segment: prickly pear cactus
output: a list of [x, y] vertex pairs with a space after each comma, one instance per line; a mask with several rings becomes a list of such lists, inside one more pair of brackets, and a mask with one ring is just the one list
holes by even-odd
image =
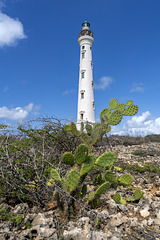
[[95, 194], [99, 196], [99, 195], [103, 194], [109, 189], [110, 185], [110, 183], [106, 181], [106, 182], [101, 185], [95, 192]]
[[104, 134], [110, 132], [111, 130], [111, 126], [106, 123], [105, 122], [102, 126], [102, 129]]
[[136, 105], [131, 105], [124, 111], [123, 115], [127, 116], [131, 116], [136, 114], [138, 111], [138, 106]]
[[74, 163], [74, 157], [72, 153], [71, 152], [67, 152], [65, 153], [64, 153], [62, 157], [63, 161], [65, 164], [70, 165], [72, 166]]
[[69, 124], [67, 125], [65, 125], [64, 128], [66, 131], [70, 131], [71, 129], [71, 125]]
[[137, 200], [141, 199], [144, 193], [144, 192], [139, 189], [137, 189], [134, 193], [135, 200]]
[[85, 128], [86, 128], [87, 133], [90, 134], [92, 133], [92, 126], [89, 124], [87, 124]]
[[110, 171], [106, 172], [104, 176], [106, 181], [111, 182], [115, 182], [116, 180], [113, 172], [108, 172]]
[[122, 119], [122, 115], [123, 116], [121, 111], [117, 110], [115, 110], [111, 115], [108, 120], [108, 124], [112, 125], [116, 125], [120, 123]]
[[88, 154], [88, 147], [84, 144], [80, 144], [76, 150], [75, 153], [75, 160], [78, 165], [82, 164], [86, 159]]
[[133, 104], [133, 101], [132, 100], [128, 100], [126, 104], [125, 105], [125, 106], [129, 106]]
[[88, 155], [85, 161], [82, 165], [81, 167], [80, 174], [81, 176], [86, 174], [87, 173], [93, 168], [95, 160], [94, 155]]
[[60, 181], [61, 179], [61, 178], [57, 170], [53, 169], [51, 169], [50, 174], [51, 179], [53, 179], [57, 181]]
[[69, 188], [70, 191], [74, 191], [77, 187], [79, 182], [80, 176], [78, 172], [79, 171], [77, 171], [74, 169], [72, 169], [68, 174], [66, 179], [66, 183]]
[[113, 198], [116, 203], [119, 204], [125, 205], [126, 204], [126, 200], [121, 196], [120, 195], [119, 193], [116, 193]]
[[118, 105], [115, 110], [118, 110], [123, 113], [125, 109], [125, 104], [122, 103]]
[[77, 129], [76, 124], [73, 122], [72, 121], [70, 125], [71, 127], [71, 131], [73, 135], [78, 136], [79, 134], [78, 130]]
[[116, 153], [115, 155], [113, 152], [106, 152], [99, 156], [95, 162], [95, 164], [101, 167], [108, 167], [113, 165], [117, 159]]
[[99, 123], [95, 123], [93, 126], [93, 130], [97, 128], [101, 127], [101, 124]]
[[100, 116], [101, 122], [103, 122], [108, 121], [108, 120], [112, 113], [110, 109], [106, 108], [101, 111]]
[[87, 185], [85, 183], [81, 188], [79, 194], [82, 199], [86, 194], [87, 190]]
[[118, 204], [120, 204], [121, 198], [121, 197], [119, 193], [115, 193], [114, 198], [113, 196], [114, 201]]
[[122, 175], [118, 180], [120, 183], [121, 184], [125, 186], [126, 186], [130, 185], [133, 181], [133, 178], [131, 174], [124, 174], [126, 175]]
[[95, 192], [91, 191], [93, 192], [90, 192], [88, 196], [88, 200], [89, 202], [93, 200], [95, 197]]
[[84, 130], [84, 122], [81, 122], [81, 132], [85, 131]]
[[118, 105], [118, 103], [117, 99], [111, 99], [109, 103], [109, 108], [110, 110], [115, 109]]

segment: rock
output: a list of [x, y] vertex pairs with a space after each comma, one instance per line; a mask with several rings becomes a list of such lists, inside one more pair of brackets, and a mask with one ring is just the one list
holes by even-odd
[[149, 216], [150, 214], [149, 210], [148, 212], [149, 208], [149, 205], [145, 205], [143, 209], [141, 210], [140, 211], [140, 215], [145, 218]]
[[37, 214], [39, 215], [35, 215], [37, 216], [33, 219], [32, 226], [42, 225], [40, 226], [42, 226], [46, 224], [46, 219], [44, 215], [45, 214], [39, 213]]
[[14, 211], [13, 212], [15, 215], [20, 214], [26, 213], [28, 209], [29, 208], [27, 203], [23, 203], [16, 205]]
[[82, 232], [82, 229], [80, 228], [75, 228], [69, 231], [65, 230], [64, 229], [63, 235], [63, 239], [66, 240], [71, 240], [69, 239], [78, 240], [84, 240]]

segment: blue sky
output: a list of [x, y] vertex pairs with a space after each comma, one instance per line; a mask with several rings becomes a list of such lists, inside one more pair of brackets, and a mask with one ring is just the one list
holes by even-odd
[[160, 0], [154, 0], [75, 0], [61, 0], [57, 1], [53, 0], [0, 0], [0, 123], [13, 122], [21, 121], [27, 118], [35, 118], [39, 116], [55, 116], [61, 119], [70, 119], [76, 121], [77, 109], [77, 102], [79, 59], [79, 55], [78, 34], [81, 29], [81, 24], [86, 20], [91, 23], [91, 28], [94, 33], [93, 57], [94, 69], [96, 119], [98, 122], [100, 110], [108, 106], [110, 99], [115, 98], [121, 103], [124, 103], [130, 99], [139, 106], [139, 112], [135, 117], [125, 118], [122, 122], [119, 127], [114, 127], [112, 133], [139, 135], [144, 135], [154, 133], [160, 134], [160, 13]]

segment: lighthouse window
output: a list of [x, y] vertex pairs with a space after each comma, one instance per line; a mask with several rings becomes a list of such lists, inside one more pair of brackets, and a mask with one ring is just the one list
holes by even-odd
[[85, 52], [82, 52], [82, 58], [85, 58]]
[[81, 95], [81, 99], [84, 99], [84, 92], [82, 92]]
[[81, 74], [81, 78], [85, 78], [84, 77], [85, 72], [82, 72]]
[[82, 46], [82, 49], [85, 49], [85, 46]]
[[81, 113], [81, 114], [80, 117], [81, 115], [81, 120], [83, 120], [83, 113]]

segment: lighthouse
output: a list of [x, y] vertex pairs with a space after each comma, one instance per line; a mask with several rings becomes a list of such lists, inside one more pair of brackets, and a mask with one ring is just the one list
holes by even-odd
[[81, 122], [84, 122], [84, 124], [88, 123], [92, 124], [95, 123], [95, 108], [94, 93], [93, 72], [92, 50], [92, 46], [94, 42], [93, 33], [90, 28], [90, 24], [86, 21], [82, 24], [82, 29], [79, 34], [78, 42], [80, 46], [80, 55], [79, 76], [79, 81], [78, 96], [78, 100], [77, 121], [77, 127], [80, 131], [81, 126]]

